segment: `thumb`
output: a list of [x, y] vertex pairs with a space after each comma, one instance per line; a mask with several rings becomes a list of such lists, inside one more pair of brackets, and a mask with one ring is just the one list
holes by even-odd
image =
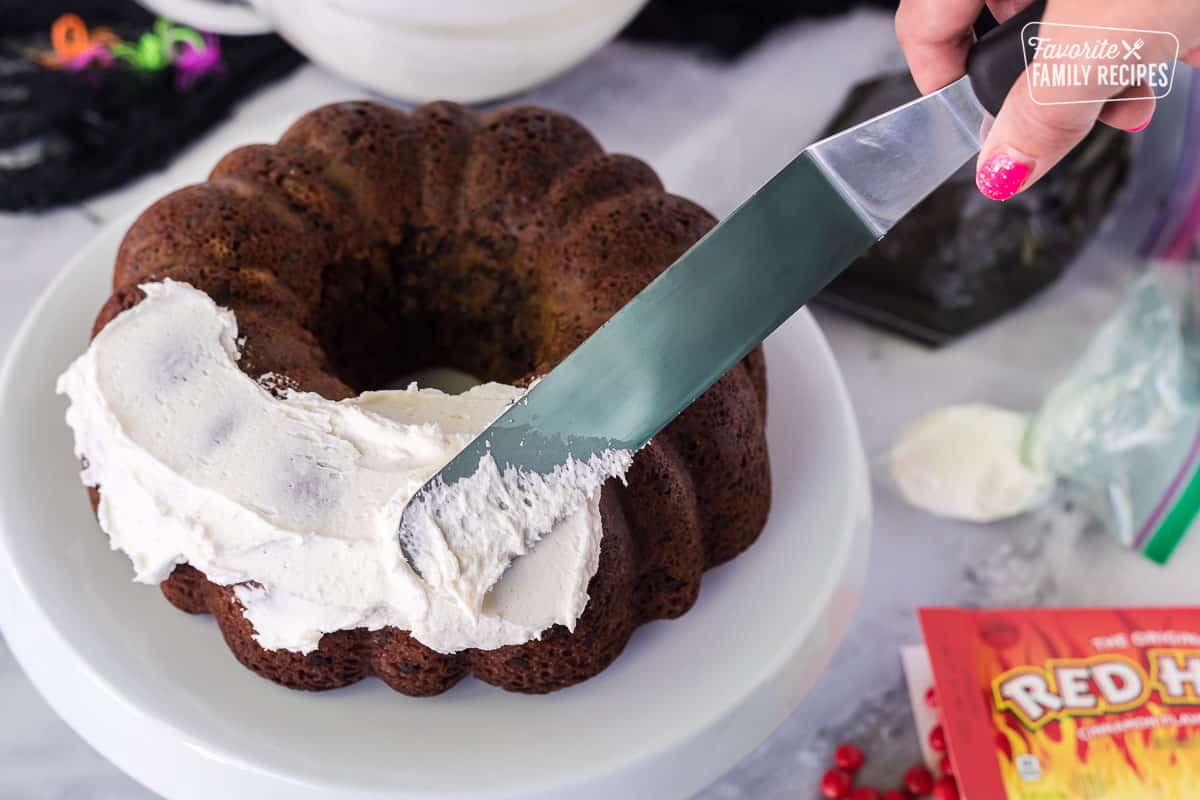
[[1076, 103], [1060, 105], [1040, 105], [1035, 103], [1022, 76], [1010, 91], [983, 144], [977, 163], [976, 181], [980, 191], [989, 199], [1005, 201], [1034, 183], [1086, 136], [1095, 124], [1103, 107], [1101, 103]]

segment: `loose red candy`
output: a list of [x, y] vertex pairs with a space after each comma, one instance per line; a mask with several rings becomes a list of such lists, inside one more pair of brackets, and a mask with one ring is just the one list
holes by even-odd
[[925, 693], [924, 698], [926, 705], [931, 708], [938, 708], [939, 703], [936, 688], [932, 686], [927, 689]]
[[907, 792], [903, 790], [896, 789], [894, 790], [890, 790], [883, 795], [882, 800], [911, 800]]
[[934, 777], [928, 768], [924, 766], [917, 766], [908, 770], [904, 776], [904, 785], [911, 794], [917, 797], [923, 797], [929, 795], [934, 785]]
[[929, 738], [929, 745], [935, 752], [944, 753], [947, 751], [947, 743], [944, 729], [941, 725], [937, 725], [930, 731]]
[[959, 800], [959, 794], [956, 781], [952, 776], [942, 776], [935, 784], [932, 790], [932, 794], [933, 800]]
[[834, 754], [834, 761], [837, 767], [852, 773], [860, 769], [865, 764], [865, 757], [861, 749], [851, 744], [846, 743], [837, 747]]
[[949, 755], [942, 755], [939, 764], [939, 770], [944, 775], [953, 775], [953, 765]]
[[879, 791], [872, 787], [860, 787], [851, 794], [850, 800], [882, 800]]
[[830, 800], [842, 800], [849, 797], [853, 784], [853, 779], [851, 774], [841, 769], [830, 769], [823, 777], [821, 783], [821, 794]]

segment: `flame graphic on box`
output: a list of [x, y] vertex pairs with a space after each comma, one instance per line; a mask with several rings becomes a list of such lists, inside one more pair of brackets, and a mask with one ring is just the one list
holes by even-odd
[[[970, 611], [933, 609], [922, 612], [922, 622], [942, 706], [946, 731], [963, 795], [970, 800], [1148, 800], [1193, 800], [1200, 795], [1200, 702], [1194, 695], [1163, 703], [1163, 689], [1152, 681], [1154, 657], [1197, 654], [1197, 644], [1179, 647], [1163, 644], [1192, 636], [1200, 643], [1200, 609]], [[1118, 712], [1065, 710], [1054, 712], [1032, 724], [998, 701], [996, 679], [1021, 668], [1047, 669], [1051, 663], [1094, 662], [1101, 655], [1129, 661], [1139, 666], [1150, 687], [1147, 698], [1133, 709]]]

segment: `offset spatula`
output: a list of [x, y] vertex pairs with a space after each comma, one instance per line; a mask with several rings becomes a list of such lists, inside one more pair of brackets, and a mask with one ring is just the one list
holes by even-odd
[[1024, 67], [1021, 30], [1041, 17], [1045, 3], [1037, 4], [981, 39], [972, 53], [967, 76], [934, 93], [812, 145], [677, 260], [442, 469], [405, 508], [405, 518], [437, 481], [450, 485], [478, 471], [482, 456], [490, 453], [502, 474], [508, 467], [546, 475], [571, 458], [582, 461], [609, 450], [637, 450], [888, 231], [893, 225], [978, 152], [985, 108], [995, 112]]

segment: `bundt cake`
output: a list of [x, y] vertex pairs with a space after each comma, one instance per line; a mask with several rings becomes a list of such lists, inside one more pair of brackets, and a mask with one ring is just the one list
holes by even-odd
[[[250, 376], [281, 375], [291, 386], [332, 399], [344, 399], [425, 367], [450, 366], [486, 380], [520, 385], [548, 371], [709, 229], [714, 218], [690, 201], [666, 193], [651, 168], [629, 156], [606, 154], [579, 122], [540, 108], [511, 108], [480, 116], [453, 104], [433, 103], [408, 113], [364, 101], [326, 106], [301, 117], [276, 144], [242, 147], [222, 158], [208, 181], [167, 195], [144, 212], [126, 234], [115, 265], [112, 294], [98, 316], [93, 334], [144, 297], [139, 285], [170, 279], [196, 287], [235, 314], [242, 339], [239, 367]], [[609, 481], [601, 493], [602, 545], [586, 608], [572, 632], [559, 625], [524, 644], [443, 654], [396, 628], [344, 630], [325, 634], [311, 653], [262, 648], [232, 586], [220, 586], [188, 564], [179, 564], [160, 587], [168, 600], [184, 612], [213, 613], [232, 652], [248, 668], [287, 687], [315, 690], [344, 686], [372, 673], [405, 695], [438, 695], [469, 674], [508, 690], [541, 694], [590, 678], [612, 662], [641, 623], [681, 615], [695, 602], [704, 569], [734, 557], [754, 541], [766, 521], [771, 490], [765, 437], [766, 379], [762, 350], [754, 350], [637, 455], [624, 483]]]

